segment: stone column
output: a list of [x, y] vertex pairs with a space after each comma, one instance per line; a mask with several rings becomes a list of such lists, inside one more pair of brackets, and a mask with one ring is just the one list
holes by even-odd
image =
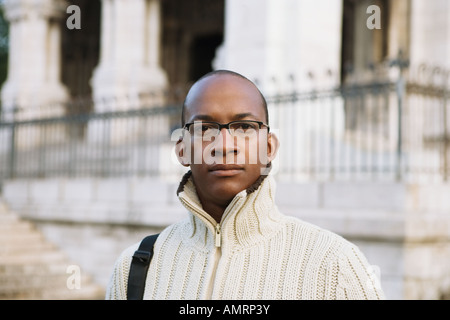
[[424, 63], [429, 67], [437, 67], [450, 69], [450, 61], [448, 57], [450, 56], [450, 2], [445, 0], [436, 0], [432, 1], [418, 0], [411, 0], [411, 20], [410, 43], [411, 41], [410, 51], [411, 67], [418, 66]]
[[[102, 0], [101, 51], [99, 64], [95, 70], [91, 82], [93, 90], [96, 111], [115, 110], [148, 106], [149, 101], [142, 101], [142, 95], [153, 93], [161, 93], [167, 86], [167, 78], [165, 73], [159, 65], [160, 39], [160, 0]], [[159, 104], [163, 101], [150, 101], [154, 104]]]
[[11, 117], [11, 111], [15, 108], [20, 108], [21, 112], [17, 115], [22, 119], [58, 115], [63, 112], [62, 103], [67, 101], [69, 97], [68, 91], [60, 80], [61, 67], [60, 50], [60, 27], [59, 20], [64, 17], [67, 4], [65, 0], [5, 0], [4, 5], [6, 18], [10, 23], [10, 40], [8, 74], [7, 79], [1, 91], [2, 105], [6, 118]]
[[409, 58], [410, 54], [410, 39], [411, 35], [410, 14], [411, 7], [410, 9], [411, 2], [408, 0], [399, 0], [395, 1], [391, 1], [389, 6], [390, 14], [389, 12], [388, 49], [388, 56], [391, 60], [398, 56], [399, 52], [401, 51], [405, 58]]
[[[99, 65], [95, 69], [91, 82], [93, 91], [94, 107], [96, 112], [122, 111], [142, 108], [161, 107], [165, 105], [165, 90], [168, 84], [167, 76], [160, 66], [160, 23], [161, 15], [160, 0], [102, 0], [101, 48]], [[90, 121], [88, 129], [88, 139], [91, 143], [98, 144], [100, 148], [112, 148], [117, 146], [127, 145], [146, 135], [146, 128], [153, 127], [161, 128], [161, 135], [167, 136], [169, 126], [167, 118], [159, 118], [153, 117], [130, 120], [122, 118], [99, 121]], [[155, 133], [154, 138], [158, 138]]]
[[[288, 84], [292, 89], [292, 83], [286, 83], [292, 74], [296, 87], [304, 90], [323, 84], [330, 84], [330, 70], [334, 82], [339, 80], [341, 43], [342, 1], [326, 0], [311, 1], [307, 0], [226, 0], [225, 15], [225, 29], [224, 42], [218, 51], [214, 64], [215, 69], [230, 69], [244, 74], [252, 79], [256, 79], [265, 84], [263, 89], [268, 92], [285, 88]], [[270, 84], [269, 79], [275, 79], [277, 84]]]

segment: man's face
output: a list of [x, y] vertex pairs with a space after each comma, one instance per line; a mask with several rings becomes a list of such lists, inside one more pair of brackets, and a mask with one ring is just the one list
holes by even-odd
[[[200, 197], [207, 201], [211, 200], [220, 203], [227, 204], [236, 194], [252, 185], [261, 176], [261, 170], [267, 165], [267, 158], [261, 162], [257, 147], [263, 145], [267, 156], [267, 152], [273, 152], [273, 141], [272, 137], [268, 139], [267, 128], [263, 126], [258, 134], [252, 134], [245, 138], [231, 136], [229, 131], [223, 127], [218, 136], [214, 138], [201, 139], [192, 135], [189, 140], [191, 157], [190, 164], [193, 180]], [[239, 120], [254, 120], [266, 123], [265, 111], [260, 94], [253, 84], [246, 80], [232, 75], [222, 74], [208, 77], [195, 84], [188, 95], [185, 107], [185, 122], [190, 123], [198, 121], [211, 121], [223, 124]], [[201, 150], [201, 161], [199, 161], [199, 146]]]

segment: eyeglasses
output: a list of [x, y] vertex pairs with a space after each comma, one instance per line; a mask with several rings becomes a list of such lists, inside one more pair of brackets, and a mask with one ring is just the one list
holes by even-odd
[[216, 122], [204, 121], [198, 121], [190, 123], [185, 124], [184, 129], [188, 130], [190, 134], [196, 137], [208, 138], [213, 137], [217, 137], [222, 129], [226, 128], [232, 137], [245, 137], [251, 135], [249, 134], [258, 133], [262, 126], [266, 126], [269, 132], [270, 127], [262, 122], [258, 121], [250, 120], [242, 120], [240, 121], [233, 121], [226, 124], [221, 124]]

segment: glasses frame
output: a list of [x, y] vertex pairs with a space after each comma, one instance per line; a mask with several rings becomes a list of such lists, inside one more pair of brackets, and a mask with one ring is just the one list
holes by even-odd
[[262, 126], [268, 127], [267, 128], [269, 133], [270, 129], [269, 125], [268, 125], [261, 121], [253, 120], [236, 120], [230, 122], [226, 124], [222, 124], [217, 122], [211, 121], [198, 121], [187, 123], [184, 125], [183, 129], [189, 131], [190, 126], [197, 124], [195, 123], [204, 124], [202, 123], [213, 124], [218, 125], [219, 129], [218, 131], [220, 135], [220, 133], [223, 128], [227, 129], [231, 136], [235, 136], [231, 133], [230, 129], [230, 125], [234, 123], [257, 123], [258, 125], [258, 130], [262, 128]]

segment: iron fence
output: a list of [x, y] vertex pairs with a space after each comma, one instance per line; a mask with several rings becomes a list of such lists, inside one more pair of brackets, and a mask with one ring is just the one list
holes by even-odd
[[[375, 181], [447, 181], [450, 173], [449, 149], [450, 111], [447, 106], [450, 95], [446, 81], [437, 83], [417, 77], [420, 81], [406, 80], [400, 75], [395, 81], [364, 81], [329, 89], [300, 92], [293, 90], [268, 97], [271, 130], [278, 134], [281, 144], [278, 157], [274, 164], [274, 173], [281, 179], [297, 181], [366, 180]], [[149, 108], [116, 108], [110, 111], [94, 112], [93, 101], [79, 101], [63, 107], [64, 114], [38, 118], [22, 117], [20, 110], [11, 115], [3, 114], [0, 123], [0, 179], [58, 177], [175, 176], [184, 171], [174, 157], [171, 134], [179, 125], [181, 103]]]
[[179, 106], [174, 105], [157, 108], [116, 111], [80, 113], [41, 119], [35, 119], [8, 121], [0, 123], [0, 140], [2, 147], [0, 153], [1, 164], [0, 175], [3, 179], [22, 178], [75, 177], [91, 176], [96, 177], [105, 177], [134, 175], [139, 176], [163, 174], [160, 158], [164, 149], [164, 145], [170, 141], [170, 124], [173, 128], [174, 118], [180, 113]]

